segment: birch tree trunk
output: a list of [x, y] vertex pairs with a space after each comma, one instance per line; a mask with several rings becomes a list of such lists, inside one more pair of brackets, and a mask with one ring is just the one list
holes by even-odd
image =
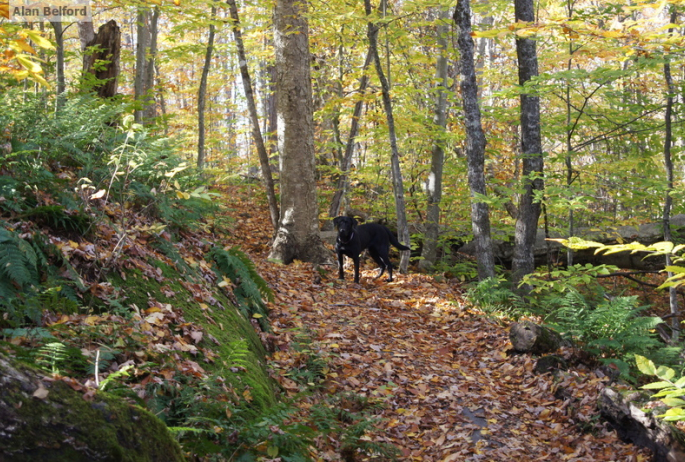
[[[372, 54], [378, 77], [381, 84], [383, 103], [388, 125], [389, 136], [391, 148], [391, 168], [397, 220], [398, 238], [401, 243], [409, 245], [409, 234], [404, 196], [403, 180], [399, 160], [400, 155], [398, 150], [392, 105], [390, 94], [390, 85], [386, 78], [378, 52], [378, 26], [371, 21], [371, 7], [370, 0], [364, 0], [365, 8], [365, 12], [368, 19], [368, 28], [369, 48]], [[407, 272], [410, 254], [410, 251], [401, 251], [400, 270], [403, 274]]]
[[474, 59], [474, 44], [471, 35], [471, 12], [469, 0], [458, 0], [454, 15], [454, 19], [459, 30], [458, 37], [458, 43], [460, 54], [460, 70], [462, 77], [460, 84], [463, 102], [466, 131], [466, 153], [468, 161], [468, 175], [471, 198], [471, 219], [477, 255], [478, 274], [481, 281], [485, 279], [495, 277], [495, 265], [490, 226], [489, 205], [477, 197], [486, 195], [485, 173], [484, 166], [486, 141], [481, 121], [481, 113], [478, 101], [478, 92]]
[[439, 13], [439, 24], [437, 28], [437, 41], [438, 55], [436, 68], [437, 92], [434, 121], [437, 132], [432, 151], [431, 170], [426, 183], [427, 197], [426, 228], [422, 250], [422, 258], [419, 263], [419, 268], [423, 270], [430, 269], [435, 263], [437, 257], [440, 215], [440, 204], [442, 196], [442, 180], [443, 172], [447, 98], [446, 90], [448, 77], [447, 72], [447, 39], [448, 27], [446, 22], [450, 16], [447, 8]]
[[252, 136], [258, 153], [264, 186], [266, 190], [271, 222], [274, 230], [278, 230], [279, 220], [279, 210], [269, 160], [269, 155], [266, 149], [259, 123], [259, 119], [256, 106], [251, 78], [247, 64], [247, 60], [243, 43], [237, 6], [235, 0], [227, 0], [231, 16], [233, 33], [239, 58], [239, 64], [245, 96], [247, 101], [249, 114], [252, 128]]
[[[210, 23], [204, 63], [202, 71], [201, 80], [198, 92], [198, 146], [197, 165], [199, 169], [203, 169], [205, 162], [205, 112], [206, 102], [207, 84], [214, 46], [215, 28], [214, 24]], [[211, 18], [214, 19], [216, 15], [216, 7], [212, 5], [211, 12]]]
[[269, 258], [288, 264], [296, 259], [318, 264], [330, 261], [329, 252], [323, 245], [319, 233], [317, 191], [316, 187], [313, 109], [310, 68], [311, 61], [308, 42], [307, 3], [302, 0], [277, 0], [274, 15], [274, 41], [276, 56], [276, 81], [278, 116], [278, 135], [281, 164], [281, 213], [278, 227]]
[[[519, 84], [522, 88], [520, 99], [520, 111], [522, 163], [522, 192], [519, 198], [518, 213], [515, 228], [515, 245], [512, 263], [512, 282], [516, 288], [524, 275], [532, 273], [535, 269], [534, 254], [534, 247], [541, 207], [540, 198], [535, 196], [544, 190], [543, 174], [543, 159], [540, 126], [540, 106], [539, 97], [525, 85], [538, 75], [538, 66], [535, 41], [527, 38], [516, 38], [516, 45], [518, 62]], [[532, 23], [535, 19], [534, 0], [515, 0], [515, 20]]]

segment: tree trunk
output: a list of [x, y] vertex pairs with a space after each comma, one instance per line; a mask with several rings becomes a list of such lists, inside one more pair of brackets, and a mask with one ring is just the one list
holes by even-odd
[[137, 24], [136, 72], [134, 86], [134, 96], [138, 106], [134, 112], [135, 119], [137, 123], [141, 123], [152, 118], [155, 114], [154, 99], [152, 92], [153, 85], [154, 62], [156, 49], [157, 25], [160, 11], [159, 7], [155, 7], [152, 16], [148, 7], [141, 6], [138, 9]]
[[267, 110], [267, 133], [266, 135], [269, 152], [272, 157], [276, 157], [276, 165], [278, 165], [278, 142], [277, 129], [278, 125], [277, 120], [277, 108], [275, 86], [275, 81], [276, 75], [275, 70], [275, 66], [271, 65], [267, 66], [268, 82], [268, 90], [266, 98]]
[[490, 225], [489, 205], [481, 199], [486, 195], [485, 175], [484, 166], [486, 141], [481, 121], [481, 114], [478, 99], [478, 92], [474, 62], [474, 44], [471, 35], [471, 14], [469, 0], [458, 0], [454, 15], [454, 19], [459, 29], [458, 42], [460, 53], [460, 66], [462, 77], [460, 84], [464, 108], [466, 131], [466, 151], [468, 162], [468, 174], [471, 197], [471, 212], [472, 228], [477, 251], [478, 276], [480, 280], [495, 277], [495, 267]]
[[[404, 191], [403, 182], [399, 159], [400, 155], [398, 150], [390, 90], [390, 85], [386, 78], [378, 52], [378, 26], [370, 21], [371, 11], [371, 7], [370, 0], [364, 0], [366, 17], [369, 18], [368, 27], [369, 48], [372, 54], [377, 72], [381, 85], [383, 104], [387, 119], [391, 150], [391, 168], [397, 220], [398, 239], [402, 244], [409, 245], [409, 233], [404, 196]], [[409, 261], [410, 251], [401, 251], [400, 272], [406, 274]]]
[[[209, 27], [208, 40], [205, 57], [198, 94], [198, 146], [197, 165], [199, 169], [203, 169], [205, 162], [205, 114], [207, 85], [208, 77], [213, 53], [215, 32], [215, 26], [212, 22]], [[212, 21], [216, 16], [216, 7], [212, 5], [211, 12]]]
[[63, 26], [61, 22], [51, 22], [55, 34], [56, 50], [56, 76], [57, 80], [56, 103], [56, 111], [60, 111], [64, 103], [64, 93], [66, 89], [65, 77], [64, 44], [63, 31]]
[[[238, 12], [235, 0], [227, 0], [233, 25], [233, 32], [239, 59], [239, 65], [245, 94], [252, 127], [252, 134], [257, 150], [262, 172], [262, 180], [266, 190], [272, 226], [276, 230], [278, 229], [279, 219], [279, 210], [275, 193], [275, 189], [269, 161], [269, 155], [266, 149], [259, 124], [259, 120], [252, 85], [251, 79], [247, 65], [247, 61], [241, 32]], [[309, 79], [306, 84], [309, 85]]]
[[435, 109], [434, 122], [437, 133], [432, 150], [431, 169], [426, 185], [427, 198], [426, 229], [422, 250], [422, 258], [419, 262], [419, 269], [428, 270], [434, 265], [437, 258], [440, 211], [440, 205], [442, 194], [442, 183], [444, 155], [447, 97], [446, 91], [448, 78], [447, 71], [447, 42], [449, 10], [446, 8], [439, 12], [439, 23], [437, 27], [436, 34], [438, 57], [436, 66], [437, 98]]
[[[354, 148], [359, 129], [359, 122], [364, 104], [363, 98], [360, 97], [356, 102], [354, 108], [345, 150], [340, 167], [341, 172], [337, 184], [336, 191], [331, 202], [328, 213], [329, 217], [335, 217], [339, 215], [341, 211], [341, 204], [347, 190], [349, 177], [348, 173], [352, 163], [352, 158], [354, 154]], [[360, 96], [364, 94], [368, 85], [369, 78], [366, 72], [372, 58], [371, 50], [368, 50], [366, 58], [362, 70], [362, 75], [360, 79], [359, 88], [358, 92]]]
[[[522, 193], [519, 199], [518, 214], [515, 227], [515, 247], [512, 265], [512, 281], [516, 288], [524, 275], [532, 273], [535, 268], [534, 256], [533, 252], [541, 208], [540, 197], [535, 197], [543, 191], [543, 159], [540, 126], [540, 103], [534, 89], [526, 88], [526, 84], [538, 74], [538, 67], [535, 40], [517, 37], [516, 42], [519, 76], [519, 84], [522, 88], [520, 116], [522, 148]], [[534, 0], [515, 0], [515, 17], [516, 21], [534, 22]]]
[[[667, 181], [663, 214], [664, 241], [672, 241], [672, 236], [670, 223], [670, 219], [672, 204], [672, 198], [671, 194], [674, 189], [674, 173], [671, 153], [672, 143], [672, 115], [675, 90], [672, 78], [669, 57], [667, 55], [664, 63], [664, 75], [666, 83], [667, 96], [666, 100], [665, 123], [664, 159]], [[673, 315], [671, 319], [672, 334], [671, 339], [674, 343], [678, 341], [680, 327], [679, 310], [677, 296], [677, 291], [675, 287], [669, 287], [669, 298], [670, 310]], [[675, 24], [677, 17], [677, 12], [671, 11], [670, 24]], [[671, 257], [667, 253], [665, 262], [667, 267], [671, 265]], [[672, 277], [673, 273], [668, 271], [668, 277]], [[673, 29], [668, 29], [671, 34]]]
[[149, 121], [157, 117], [157, 110], [154, 91], [155, 64], [157, 51], [158, 33], [158, 26], [160, 11], [159, 6], [155, 6], [153, 13], [150, 19], [150, 35], [149, 52], [145, 69], [144, 98], [145, 103], [144, 112], [144, 118]]
[[114, 19], [100, 26], [97, 33], [91, 41], [87, 43], [87, 48], [94, 47], [98, 47], [87, 51], [84, 56], [83, 75], [92, 74], [95, 79], [92, 88], [100, 98], [109, 98], [114, 96], [117, 92], [117, 82], [119, 71], [119, 64], [121, 44], [121, 32]]
[[95, 38], [94, 26], [92, 21], [78, 21], [78, 28], [79, 38], [81, 46], [81, 52], [85, 51], [90, 42]]
[[316, 263], [330, 262], [329, 252], [323, 245], [319, 233], [317, 191], [316, 187], [313, 109], [310, 68], [310, 56], [308, 38], [307, 3], [301, 0], [277, 0], [274, 14], [274, 38], [277, 74], [276, 83], [279, 120], [278, 133], [281, 168], [281, 213], [278, 228], [269, 258], [288, 264], [295, 259]]

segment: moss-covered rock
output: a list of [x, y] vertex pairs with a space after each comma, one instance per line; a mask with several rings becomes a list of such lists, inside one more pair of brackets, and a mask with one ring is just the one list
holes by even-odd
[[95, 394], [88, 400], [80, 393], [75, 391], [64, 382], [46, 377], [39, 371], [13, 360], [0, 352], [0, 461], [27, 462], [42, 461], [66, 462], [95, 461], [180, 461], [184, 459], [180, 448], [163, 423], [150, 413], [139, 407], [131, 405], [119, 398], [100, 392]]

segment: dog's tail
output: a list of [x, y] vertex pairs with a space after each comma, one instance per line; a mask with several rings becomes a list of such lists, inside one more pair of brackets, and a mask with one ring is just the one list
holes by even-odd
[[401, 251], [407, 251], [412, 249], [400, 243], [394, 234], [389, 230], [388, 229], [389, 241], [389, 242], [396, 248]]

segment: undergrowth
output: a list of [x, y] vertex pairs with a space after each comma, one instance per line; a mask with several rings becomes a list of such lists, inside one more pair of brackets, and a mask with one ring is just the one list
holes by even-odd
[[523, 298], [519, 292], [514, 291], [505, 279], [487, 279], [470, 288], [467, 295], [474, 304], [490, 315], [516, 320], [525, 316], [541, 317], [546, 324], [589, 353], [601, 362], [613, 365], [618, 368], [624, 378], [634, 382], [636, 373], [635, 362], [636, 355], [644, 355], [662, 364], [676, 365], [680, 363], [679, 355], [682, 349], [679, 345], [665, 345], [658, 337], [655, 330], [662, 321], [659, 317], [641, 315], [649, 307], [640, 305], [637, 296], [608, 296], [595, 277], [599, 274], [604, 274], [611, 269], [604, 266], [578, 266], [557, 270], [554, 274], [536, 273], [527, 276], [523, 282], [533, 289]]

